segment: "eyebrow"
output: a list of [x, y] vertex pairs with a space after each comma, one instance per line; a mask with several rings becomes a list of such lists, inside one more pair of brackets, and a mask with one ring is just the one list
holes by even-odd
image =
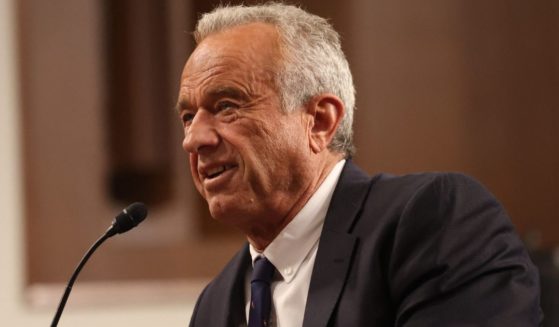
[[248, 96], [241, 90], [239, 88], [227, 86], [219, 86], [217, 87], [212, 89], [207, 92], [208, 97], [213, 99], [226, 97], [231, 98], [238, 100], [247, 100]]
[[174, 108], [176, 113], [180, 114], [182, 110], [192, 107], [190, 102], [186, 99], [182, 97], [180, 98], [179, 98]]
[[[248, 95], [244, 92], [238, 88], [229, 86], [219, 86], [209, 90], [206, 94], [206, 98], [213, 99], [223, 98], [225, 97], [240, 100], [248, 101]], [[176, 112], [179, 113], [183, 110], [194, 107], [192, 104], [187, 98], [183, 97], [179, 99], [175, 107]]]

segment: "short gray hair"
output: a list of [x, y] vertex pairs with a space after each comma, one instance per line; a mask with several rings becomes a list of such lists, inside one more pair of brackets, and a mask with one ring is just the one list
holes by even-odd
[[284, 55], [283, 62], [275, 80], [280, 94], [283, 110], [288, 112], [304, 104], [316, 95], [327, 92], [338, 96], [344, 104], [345, 113], [332, 141], [328, 148], [333, 151], [344, 153], [346, 157], [350, 157], [354, 153], [352, 124], [355, 101], [355, 90], [349, 65], [341, 48], [340, 37], [326, 19], [309, 13], [295, 6], [278, 3], [268, 3], [254, 6], [222, 6], [215, 8], [212, 12], [204, 14], [198, 22], [194, 33], [197, 44], [209, 35], [237, 26], [257, 22], [267, 23], [277, 27], [281, 40], [281, 48]]

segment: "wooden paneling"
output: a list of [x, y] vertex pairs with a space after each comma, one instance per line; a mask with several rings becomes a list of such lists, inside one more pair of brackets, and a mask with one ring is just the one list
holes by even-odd
[[370, 172], [404, 173], [427, 170], [463, 171], [479, 179], [502, 201], [516, 226], [524, 237], [529, 232], [541, 246], [548, 247], [559, 244], [559, 215], [553, 206], [559, 197], [559, 72], [559, 13], [557, 1], [530, 2], [520, 1], [435, 1], [416, 3], [369, 1], [353, 1], [348, 51], [357, 87], [356, 142], [358, 150], [356, 160]]
[[[205, 229], [207, 216], [205, 205], [191, 185], [187, 158], [181, 148], [182, 131], [174, 109], [179, 75], [192, 43], [187, 32], [192, 29], [191, 12], [184, 1], [111, 1], [111, 8], [104, 8], [101, 1], [84, 1], [60, 0], [53, 3], [34, 0], [25, 0], [20, 6], [23, 123], [25, 144], [27, 282], [31, 284], [65, 281], [89, 245], [106, 230], [114, 216], [132, 199], [147, 201], [150, 214], [141, 227], [109, 241], [92, 259], [79, 279], [92, 280], [204, 278], [215, 274], [243, 242], [243, 237], [233, 231], [214, 236]], [[136, 176], [134, 185], [120, 175], [118, 190], [115, 195], [115, 177], [124, 172]]]

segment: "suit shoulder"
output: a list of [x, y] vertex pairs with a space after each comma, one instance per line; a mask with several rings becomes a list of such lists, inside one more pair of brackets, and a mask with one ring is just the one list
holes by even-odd
[[473, 178], [463, 173], [451, 172], [423, 172], [403, 175], [379, 174], [373, 177], [374, 182], [372, 191], [393, 195], [397, 194], [405, 199], [406, 195], [410, 197], [419, 193], [429, 192], [430, 190], [445, 193], [459, 191], [472, 191], [484, 193], [489, 193], [483, 185]]
[[473, 204], [488, 201], [500, 208], [499, 203], [487, 189], [474, 179], [464, 174], [451, 172], [429, 172], [427, 173], [416, 173], [397, 176], [388, 174], [380, 174], [373, 177], [373, 181], [366, 202], [366, 208], [378, 212], [383, 212], [394, 217], [398, 217], [411, 209], [424, 208], [422, 209], [437, 210], [453, 207], [458, 204]]
[[462, 183], [478, 183], [473, 177], [459, 172], [420, 172], [416, 173], [412, 173], [400, 175], [385, 173], [380, 173], [372, 177], [379, 183], [383, 183], [387, 185], [413, 185], [418, 186], [432, 184], [432, 183], [447, 182], [459, 184]]

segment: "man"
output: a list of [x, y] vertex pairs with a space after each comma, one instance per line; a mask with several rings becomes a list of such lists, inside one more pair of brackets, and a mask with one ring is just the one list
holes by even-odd
[[476, 182], [462, 175], [450, 174], [419, 174], [399, 177], [380, 175], [371, 178], [351, 163], [354, 92], [351, 74], [340, 46], [338, 35], [325, 20], [295, 7], [279, 4], [267, 4], [250, 7], [223, 7], [203, 16], [198, 23], [196, 33], [197, 46], [185, 65], [181, 80], [177, 107], [184, 126], [184, 150], [189, 153], [192, 174], [195, 185], [207, 202], [213, 218], [244, 231], [249, 241], [201, 294], [191, 320], [191, 326], [276, 326], [534, 326], [540, 322], [539, 287], [537, 273], [504, 211], [494, 198]]

